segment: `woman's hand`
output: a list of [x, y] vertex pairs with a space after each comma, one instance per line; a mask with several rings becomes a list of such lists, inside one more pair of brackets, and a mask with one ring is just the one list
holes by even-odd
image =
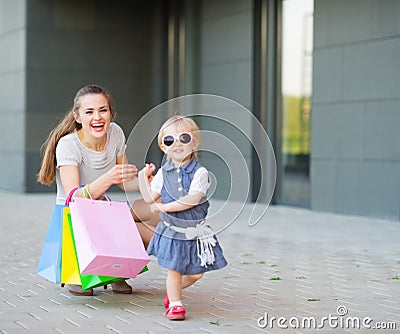
[[107, 172], [107, 177], [111, 180], [111, 184], [121, 184], [129, 182], [133, 180], [137, 177], [138, 171], [137, 167], [135, 165], [131, 164], [117, 164], [111, 169]]

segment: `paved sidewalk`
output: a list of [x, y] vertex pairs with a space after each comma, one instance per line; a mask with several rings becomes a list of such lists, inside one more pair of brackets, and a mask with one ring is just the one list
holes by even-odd
[[[129, 282], [134, 288], [133, 295], [114, 295], [110, 290], [96, 289], [94, 297], [78, 297], [70, 295], [62, 288], [36, 275], [36, 268], [54, 200], [54, 194], [31, 195], [0, 192], [0, 333], [170, 333], [309, 333], [314, 320], [323, 333], [395, 333], [400, 331], [400, 222], [370, 219], [313, 212], [307, 210], [277, 206], [270, 207], [262, 221], [250, 229], [246, 222], [251, 207], [246, 207], [238, 219], [218, 235], [229, 263], [228, 267], [208, 274], [194, 286], [184, 291], [184, 300], [188, 315], [184, 322], [171, 322], [164, 315], [163, 302], [165, 279], [165, 272], [152, 257], [148, 272]], [[361, 323], [364, 319], [365, 325], [387, 327], [397, 326], [397, 330], [369, 330]], [[228, 209], [237, 209], [234, 202]], [[356, 328], [359, 319], [361, 329]]]

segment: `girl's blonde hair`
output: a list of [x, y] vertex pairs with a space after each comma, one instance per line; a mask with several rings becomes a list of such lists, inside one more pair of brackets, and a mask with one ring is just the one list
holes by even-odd
[[[189, 132], [192, 136], [193, 139], [196, 143], [196, 148], [199, 147], [201, 139], [200, 130], [198, 126], [194, 120], [185, 116], [176, 115], [169, 118], [161, 127], [159, 131], [158, 138], [158, 144], [161, 149], [161, 147], [163, 138], [167, 133], [168, 128], [173, 127], [180, 132]], [[195, 159], [198, 160], [198, 156], [197, 151], [193, 151], [192, 154]]]
[[51, 132], [41, 148], [41, 152], [44, 152], [40, 170], [37, 175], [37, 181], [44, 185], [50, 185], [54, 182], [56, 175], [56, 147], [60, 139], [64, 136], [82, 128], [82, 124], [75, 122], [74, 113], [78, 116], [80, 105], [80, 101], [83, 96], [90, 95], [102, 95], [107, 99], [109, 110], [110, 108], [113, 120], [116, 116], [116, 111], [115, 111], [112, 98], [108, 92], [102, 87], [95, 85], [89, 85], [80, 89], [75, 95], [73, 107], [66, 113], [64, 117]]

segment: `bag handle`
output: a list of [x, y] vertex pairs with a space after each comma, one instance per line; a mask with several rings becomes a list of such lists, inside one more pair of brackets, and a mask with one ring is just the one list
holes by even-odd
[[68, 206], [71, 201], [72, 197], [79, 188], [80, 187], [74, 187], [70, 192], [67, 197], [65, 202], [65, 206]]
[[[84, 195], [87, 199], [88, 196], [92, 201], [93, 199], [90, 193], [88, 187], [89, 189], [89, 184], [87, 184], [83, 187]], [[101, 194], [100, 200], [103, 199], [107, 200], [111, 205], [111, 200], [109, 196], [105, 193], [102, 196]]]

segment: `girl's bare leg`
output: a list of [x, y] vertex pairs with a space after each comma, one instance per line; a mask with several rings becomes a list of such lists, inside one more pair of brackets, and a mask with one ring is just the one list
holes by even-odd
[[182, 278], [182, 289], [184, 289], [192, 285], [201, 278], [203, 277], [203, 274], [198, 274], [196, 275], [183, 275]]
[[182, 297], [182, 290], [192, 285], [201, 278], [202, 278], [203, 274], [191, 275], [183, 275], [175, 271], [170, 269], [167, 274], [166, 289], [167, 287], [167, 295], [170, 302], [180, 301]]
[[169, 300], [172, 302], [178, 301], [182, 299], [182, 275], [178, 272], [174, 270], [169, 269], [167, 274], [166, 287]]
[[153, 235], [156, 226], [160, 220], [159, 214], [153, 214], [150, 209], [149, 205], [142, 199], [139, 199], [134, 202], [131, 209], [132, 215], [136, 223], [139, 232], [142, 238], [145, 247], [146, 249]]

